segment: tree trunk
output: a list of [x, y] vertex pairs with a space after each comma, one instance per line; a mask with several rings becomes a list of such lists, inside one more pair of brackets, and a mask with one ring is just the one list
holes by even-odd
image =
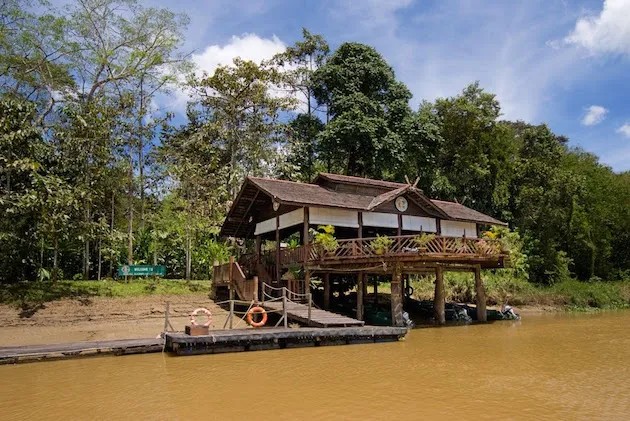
[[133, 165], [132, 158], [130, 152], [129, 161], [129, 170], [128, 205], [128, 252], [127, 261], [129, 265], [133, 265]]
[[85, 213], [85, 217], [86, 229], [89, 231], [86, 231], [86, 236], [84, 241], [83, 264], [83, 279], [88, 281], [90, 272], [90, 251], [89, 230], [91, 215], [89, 202]]
[[102, 260], [101, 245], [102, 243], [100, 238], [99, 237], [98, 248], [98, 261], [97, 280], [99, 281], [101, 280], [102, 266]]
[[186, 252], [185, 273], [185, 278], [186, 280], [190, 280], [191, 276], [191, 241], [190, 234], [191, 233], [187, 232], [186, 247]]
[[58, 248], [59, 250], [57, 236], [55, 235], [53, 242], [54, 251], [53, 254], [53, 269], [51, 277], [52, 281], [55, 282], [57, 281], [58, 269]]
[[[111, 204], [111, 211], [110, 234], [110, 239], [113, 238], [114, 225], [115, 211], [115, 194], [113, 190], [112, 189]], [[110, 264], [109, 267], [109, 277], [113, 279], [114, 273], [115, 262], [114, 259], [114, 255], [112, 252], [109, 257]]]

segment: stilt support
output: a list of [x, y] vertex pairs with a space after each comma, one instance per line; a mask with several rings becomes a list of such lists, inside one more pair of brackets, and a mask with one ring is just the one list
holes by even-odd
[[364, 294], [363, 296], [364, 288], [364, 284], [365, 274], [359, 272], [357, 280], [357, 289], [356, 287], [357, 295], [357, 301], [356, 318], [359, 320], [364, 320]]
[[331, 293], [330, 282], [330, 274], [328, 273], [324, 273], [323, 277], [324, 287], [324, 300], [323, 307], [324, 305], [324, 310], [328, 310], [330, 307], [330, 297]]
[[393, 326], [403, 326], [403, 319], [402, 312], [403, 314], [402, 293], [402, 285], [400, 268], [396, 267], [396, 268], [392, 277], [391, 290], [391, 301], [392, 323]]
[[438, 266], [435, 271], [436, 275], [435, 285], [434, 300], [434, 313], [435, 319], [437, 324], [445, 324], [445, 296], [444, 289], [443, 270], [441, 266]]
[[481, 270], [480, 266], [476, 266], [474, 271], [475, 275], [476, 298], [477, 314], [477, 320], [481, 322], [486, 322], [487, 320], [486, 302], [485, 289], [481, 277]]

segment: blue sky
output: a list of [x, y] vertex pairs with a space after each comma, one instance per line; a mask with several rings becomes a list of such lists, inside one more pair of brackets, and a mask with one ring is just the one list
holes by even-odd
[[211, 72], [219, 63], [226, 64], [235, 56], [257, 60], [269, 57], [300, 38], [302, 27], [323, 35], [334, 48], [348, 40], [373, 45], [393, 67], [398, 78], [408, 85], [414, 96], [411, 104], [415, 110], [422, 100], [455, 95], [471, 82], [479, 80], [483, 88], [498, 95], [505, 118], [537, 124], [545, 122], [557, 133], [568, 136], [571, 144], [597, 154], [603, 162], [617, 171], [630, 171], [630, 0], [582, 1], [558, 0], [530, 1], [424, 0], [293, 0], [181, 0], [177, 1], [152, 0], [145, 3], [187, 13], [192, 18], [187, 32], [185, 49], [194, 52], [193, 58], [199, 67]]

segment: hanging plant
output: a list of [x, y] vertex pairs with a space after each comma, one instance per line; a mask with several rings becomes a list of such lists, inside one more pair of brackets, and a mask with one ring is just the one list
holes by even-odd
[[328, 253], [333, 253], [337, 249], [339, 245], [334, 235], [335, 231], [334, 226], [330, 225], [323, 226], [318, 226], [318, 231], [314, 231], [314, 238], [313, 243], [317, 246], [323, 250]]
[[413, 240], [418, 247], [420, 251], [426, 251], [427, 249], [428, 244], [436, 238], [436, 234], [431, 234], [423, 233], [413, 238], [415, 239]]
[[385, 235], [383, 236], [378, 235], [375, 239], [370, 242], [370, 245], [375, 254], [380, 255], [384, 254], [388, 252], [393, 243], [393, 239], [392, 239]]

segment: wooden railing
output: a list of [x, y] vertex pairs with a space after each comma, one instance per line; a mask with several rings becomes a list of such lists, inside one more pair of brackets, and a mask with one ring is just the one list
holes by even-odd
[[477, 256], [485, 257], [506, 255], [507, 251], [503, 250], [502, 243], [498, 240], [458, 237], [436, 236], [425, 243], [416, 241], [419, 237], [415, 235], [388, 237], [392, 242], [387, 248], [377, 247], [376, 238], [359, 238], [343, 240], [338, 240], [338, 247], [333, 251], [327, 251], [315, 244], [300, 247], [293, 249], [282, 249], [280, 255], [280, 261], [282, 265], [307, 261], [317, 261], [366, 258], [373, 257], [394, 257], [420, 255], [461, 256]]

